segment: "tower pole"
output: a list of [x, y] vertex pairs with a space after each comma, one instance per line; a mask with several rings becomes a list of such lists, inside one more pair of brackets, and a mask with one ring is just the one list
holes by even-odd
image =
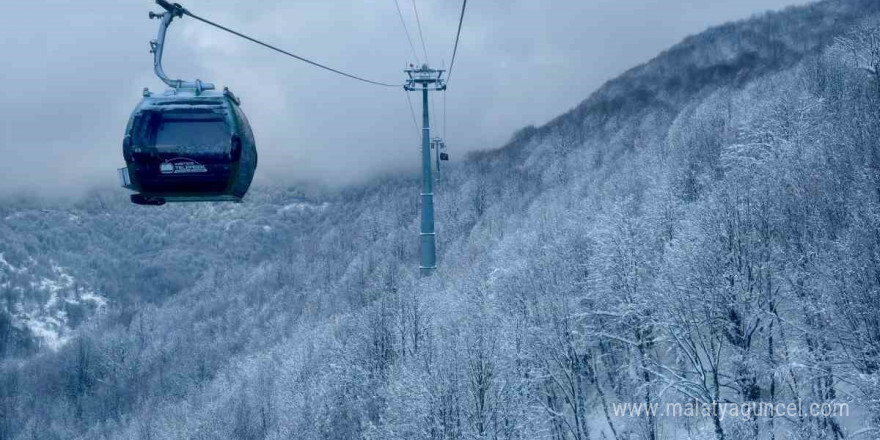
[[433, 188], [429, 106], [429, 92], [445, 90], [446, 86], [442, 78], [444, 70], [431, 69], [425, 64], [418, 68], [412, 67], [404, 71], [410, 76], [403, 87], [407, 91], [421, 91], [423, 108], [422, 149], [422, 183], [420, 195], [421, 203], [420, 258], [420, 274], [424, 276], [431, 275], [436, 269], [436, 238], [434, 220]]
[[422, 160], [421, 227], [420, 237], [421, 241], [421, 250], [420, 271], [421, 275], [430, 275], [436, 268], [436, 238], [434, 222], [431, 152], [428, 84], [422, 83], [423, 118], [422, 139]]

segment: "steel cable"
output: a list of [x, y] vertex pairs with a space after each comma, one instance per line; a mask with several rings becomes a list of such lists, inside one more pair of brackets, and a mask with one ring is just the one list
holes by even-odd
[[194, 14], [180, 6], [179, 12], [204, 23], [222, 30], [252, 42], [267, 48], [312, 65], [349, 78], [375, 85], [387, 87], [401, 87], [401, 84], [392, 84], [375, 81], [341, 71], [324, 65], [303, 57], [294, 54], [241, 33], [228, 28]]

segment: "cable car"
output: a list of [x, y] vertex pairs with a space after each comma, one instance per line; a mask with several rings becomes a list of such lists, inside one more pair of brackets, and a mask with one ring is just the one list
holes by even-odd
[[149, 17], [162, 19], [158, 39], [151, 42], [155, 72], [160, 79], [171, 87], [163, 93], [152, 93], [145, 89], [143, 98], [134, 110], [127, 125], [123, 143], [123, 156], [127, 166], [119, 170], [120, 184], [137, 193], [130, 196], [133, 203], [144, 205], [162, 205], [168, 202], [227, 201], [240, 202], [249, 188], [257, 166], [257, 152], [252, 129], [240, 106], [240, 100], [229, 90], [215, 91], [213, 84], [168, 79], [161, 64], [165, 33], [173, 18], [182, 16], [184, 11], [179, 5], [158, 1], [167, 11], [160, 14], [151, 13]]
[[131, 196], [132, 203], [147, 205], [161, 205], [167, 202], [200, 201], [240, 201], [247, 191], [253, 178], [257, 163], [257, 154], [252, 130], [244, 114], [240, 109], [238, 100], [228, 89], [222, 92], [206, 91], [196, 94], [186, 89], [174, 89], [162, 94], [145, 93], [144, 98], [132, 113], [123, 142], [123, 155], [127, 166], [119, 171], [123, 186], [138, 193]]

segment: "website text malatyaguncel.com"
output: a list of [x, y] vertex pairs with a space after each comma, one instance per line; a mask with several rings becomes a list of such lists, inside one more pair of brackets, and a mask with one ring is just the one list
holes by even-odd
[[612, 404], [614, 416], [619, 417], [717, 417], [722, 420], [729, 418], [739, 418], [746, 420], [761, 417], [826, 417], [849, 416], [849, 407], [847, 403], [837, 402], [804, 402], [800, 400], [793, 402], [705, 402], [694, 400], [689, 402], [647, 403], [616, 403]]

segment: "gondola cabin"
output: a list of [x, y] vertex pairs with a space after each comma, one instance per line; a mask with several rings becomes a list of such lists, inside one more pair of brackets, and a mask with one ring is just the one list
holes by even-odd
[[222, 201], [240, 202], [251, 184], [257, 165], [257, 155], [253, 133], [236, 97], [229, 90], [219, 91], [178, 88], [156, 95], [145, 90], [144, 97], [130, 117], [123, 142], [123, 151], [126, 167], [119, 170], [121, 185], [137, 193], [130, 196], [133, 203], [146, 205], [161, 205], [167, 202]]
[[163, 0], [155, 0], [166, 12], [149, 14], [150, 19], [160, 19], [158, 38], [150, 42], [156, 76], [171, 88], [162, 94], [154, 94], [145, 89], [143, 98], [132, 113], [127, 125], [123, 142], [123, 156], [127, 166], [118, 170], [122, 186], [137, 193], [130, 196], [133, 203], [144, 205], [162, 205], [168, 202], [234, 201], [239, 203], [251, 184], [257, 165], [257, 154], [252, 130], [240, 106], [240, 101], [227, 89], [217, 92], [212, 84], [196, 80], [192, 82], [169, 78], [162, 67], [162, 58], [167, 29], [175, 18], [189, 14], [181, 5]]

